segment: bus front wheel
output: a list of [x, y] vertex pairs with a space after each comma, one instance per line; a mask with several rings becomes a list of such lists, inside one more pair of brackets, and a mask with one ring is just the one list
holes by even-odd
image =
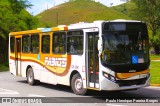
[[34, 73], [32, 68], [28, 68], [27, 73], [27, 80], [29, 85], [34, 85], [35, 84]]
[[71, 80], [71, 87], [74, 93], [78, 95], [84, 95], [86, 93], [87, 89], [83, 88], [83, 82], [81, 77], [78, 73], [74, 75], [73, 76]]

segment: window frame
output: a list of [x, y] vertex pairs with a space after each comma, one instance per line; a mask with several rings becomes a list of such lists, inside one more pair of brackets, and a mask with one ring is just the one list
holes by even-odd
[[[30, 53], [31, 51], [31, 36], [28, 34], [24, 35], [22, 35], [22, 53]], [[25, 37], [29, 37], [29, 44], [28, 42], [29, 47], [29, 51], [28, 52], [24, 52], [23, 48], [24, 44], [24, 39], [23, 38]]]
[[[41, 40], [42, 38], [41, 47], [41, 52], [44, 54], [50, 54], [50, 47], [51, 38], [49, 34], [45, 35], [42, 35]], [[45, 37], [49, 37], [49, 43], [47, 44], [43, 44], [43, 38]], [[49, 52], [43, 52], [43, 47], [44, 45], [48, 45], [49, 51]]]
[[[70, 30], [72, 31], [68, 31], [67, 34], [67, 53], [73, 55], [83, 55], [84, 51], [84, 34], [83, 30]], [[69, 49], [71, 45], [69, 44], [73, 42], [68, 41], [69, 39], [70, 38], [73, 37], [79, 37], [77, 38], [82, 37], [82, 42], [81, 43], [77, 41], [75, 41], [79, 43], [77, 45], [81, 45], [82, 49], [80, 50], [83, 52], [76, 52], [78, 53], [74, 52], [76, 53], [71, 53]], [[75, 43], [74, 41], [73, 44]], [[79, 49], [78, 51], [80, 51]], [[77, 33], [77, 34], [76, 35], [76, 33]], [[79, 34], [78, 35], [78, 33], [79, 33]], [[77, 47], [78, 46], [76, 46], [76, 47]]]
[[[67, 36], [65, 35], [67, 35], [65, 31], [60, 31], [62, 32], [53, 32], [52, 37], [52, 53], [55, 54], [66, 54], [67, 49], [66, 42]], [[58, 42], [57, 39], [55, 43], [55, 38], [57, 35], [58, 37], [57, 36]], [[56, 52], [56, 46], [57, 48], [59, 52]], [[60, 38], [61, 40], [62, 38], [62, 42], [59, 42]], [[60, 50], [61, 48], [60, 49], [61, 46], [62, 44], [62, 49], [64, 50]], [[64, 39], [62, 35], [64, 34]], [[61, 38], [60, 37], [61, 35]], [[61, 51], [63, 52], [60, 52]]]
[[[15, 51], [15, 37], [14, 36], [10, 36], [10, 48], [10, 53], [14, 53]], [[13, 37], [13, 44], [11, 44], [12, 43], [11, 40]], [[12, 45], [13, 47], [13, 52], [12, 49]]]
[[[39, 33], [35, 33], [30, 35], [31, 37], [31, 45], [30, 50], [31, 48], [30, 52], [33, 54], [39, 54], [40, 50], [40, 37]], [[38, 46], [37, 52], [33, 52], [33, 48], [32, 37], [36, 37], [34, 36], [38, 36], [38, 44], [37, 42]], [[34, 48], [34, 50], [35, 50], [35, 49]]]

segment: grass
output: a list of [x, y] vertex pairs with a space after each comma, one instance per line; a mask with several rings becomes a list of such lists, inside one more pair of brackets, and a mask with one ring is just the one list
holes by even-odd
[[0, 64], [0, 72], [8, 71], [9, 70], [8, 66], [4, 65], [5, 64]]
[[155, 60], [160, 60], [160, 55], [156, 55], [152, 54], [150, 56], [151, 62], [150, 69], [151, 77], [151, 81], [150, 79], [151, 84], [160, 84], [160, 61], [152, 61]]
[[[36, 17], [40, 19], [38, 20], [42, 23], [45, 23], [51, 27], [56, 26], [56, 16], [58, 13], [58, 24], [61, 25], [67, 25], [76, 23], [81, 22], [92, 22], [96, 20], [106, 20], [123, 19], [131, 19], [128, 16], [120, 12], [106, 6], [100, 3], [92, 1], [80, 0], [76, 0], [78, 1], [67, 2], [58, 6], [54, 7], [43, 12], [37, 15]], [[44, 27], [43, 25], [42, 27]]]
[[133, 13], [131, 13], [136, 7], [135, 3], [131, 2], [129, 2], [116, 6], [110, 7], [113, 9], [117, 11], [127, 15], [128, 16], [129, 16]]
[[151, 78], [150, 83], [153, 84], [160, 84], [160, 61], [152, 61], [150, 67]]
[[150, 54], [150, 59], [153, 60], [160, 60], [160, 55], [158, 55]]

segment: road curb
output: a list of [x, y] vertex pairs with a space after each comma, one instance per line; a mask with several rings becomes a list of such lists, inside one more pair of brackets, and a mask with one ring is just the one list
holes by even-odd
[[156, 86], [160, 87], [160, 84], [150, 84], [150, 86]]
[[160, 62], [160, 60], [150, 60], [153, 62]]

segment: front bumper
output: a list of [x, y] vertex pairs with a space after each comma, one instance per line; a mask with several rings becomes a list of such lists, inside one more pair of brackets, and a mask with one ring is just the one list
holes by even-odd
[[[127, 81], [128, 84], [122, 84], [113, 82], [109, 80], [104, 77], [101, 82], [100, 86], [100, 90], [112, 91], [123, 90], [127, 90], [136, 89], [148, 86], [150, 85], [149, 81], [150, 83], [150, 76], [148, 77], [145, 79], [144, 78], [145, 82], [141, 84], [142, 83], [137, 82], [137, 85], [135, 82], [134, 84], [132, 80], [128, 80], [128, 82]], [[131, 83], [130, 85], [129, 83], [129, 81]]]

